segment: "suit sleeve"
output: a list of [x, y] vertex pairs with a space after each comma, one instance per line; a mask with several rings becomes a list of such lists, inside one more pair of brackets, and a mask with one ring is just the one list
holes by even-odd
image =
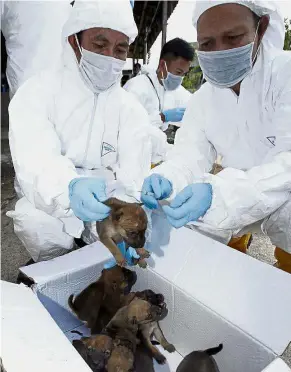
[[26, 198], [37, 208], [44, 211], [49, 214], [59, 218], [67, 217], [72, 213], [69, 209], [69, 204], [68, 185], [73, 178], [77, 177], [77, 173], [71, 160], [62, 154], [61, 143], [50, 117], [49, 105], [51, 100], [51, 96], [48, 91], [50, 83], [38, 75], [29, 80], [21, 86], [12, 100], [9, 107], [10, 126], [9, 135], [10, 148], [17, 179]]

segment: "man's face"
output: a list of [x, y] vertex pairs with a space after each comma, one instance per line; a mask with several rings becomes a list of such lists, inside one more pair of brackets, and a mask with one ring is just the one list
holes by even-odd
[[159, 64], [159, 68], [161, 71], [165, 79], [167, 76], [167, 71], [177, 76], [181, 76], [181, 77], [185, 76], [185, 74], [189, 72], [191, 62], [186, 60], [182, 57], [178, 57], [178, 58], [173, 60], [167, 61], [161, 59]]
[[203, 13], [199, 19], [197, 27], [197, 37], [199, 45], [199, 50], [208, 52], [209, 51], [221, 51], [241, 47], [255, 41], [255, 44], [253, 53], [255, 54], [262, 38], [268, 26], [269, 21], [268, 17], [261, 17], [260, 24], [256, 38], [256, 33], [258, 25], [255, 20], [254, 15], [250, 9], [244, 6], [237, 4], [224, 4], [211, 8], [204, 13]]
[[[111, 29], [103, 28], [90, 28], [92, 29], [85, 30], [81, 33], [81, 37], [79, 41], [80, 46], [89, 51], [94, 53], [112, 57], [122, 60], [126, 60], [129, 48], [129, 38], [122, 33]], [[74, 34], [69, 37], [69, 41], [77, 57], [78, 61], [80, 60], [81, 54], [76, 41]]]

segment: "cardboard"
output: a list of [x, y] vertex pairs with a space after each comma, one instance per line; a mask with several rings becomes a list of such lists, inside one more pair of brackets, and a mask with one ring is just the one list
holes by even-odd
[[[153, 223], [154, 229], [150, 248], [153, 252], [148, 270], [137, 269], [138, 279], [135, 290], [148, 288], [164, 294], [169, 308], [169, 315], [161, 324], [168, 340], [176, 346], [178, 352], [173, 354], [164, 353], [169, 361], [165, 366], [156, 366], [156, 371], [174, 372], [182, 357], [194, 350], [199, 350], [217, 346], [221, 341], [225, 347], [215, 358], [220, 369], [225, 372], [284, 372], [291, 371], [280, 359], [271, 364], [277, 357], [281, 355], [291, 340], [291, 276], [268, 265], [242, 254], [187, 228], [171, 229], [166, 220], [161, 216], [155, 214]], [[40, 312], [41, 302], [59, 326], [59, 336], [65, 344], [64, 333], [67, 337], [67, 347], [61, 349], [63, 357], [72, 352], [69, 341], [80, 336], [71, 332], [78, 329], [87, 334], [85, 327], [70, 313], [67, 303], [68, 296], [72, 293], [78, 293], [99, 276], [104, 264], [111, 256], [105, 247], [100, 243], [96, 243], [53, 260], [25, 267], [21, 270], [36, 282], [34, 289], [39, 300], [35, 313]], [[27, 351], [32, 359], [37, 350], [36, 345], [33, 351]], [[78, 372], [88, 371], [80, 368]], [[55, 330], [54, 339], [58, 338]], [[58, 357], [55, 365], [59, 364]]]

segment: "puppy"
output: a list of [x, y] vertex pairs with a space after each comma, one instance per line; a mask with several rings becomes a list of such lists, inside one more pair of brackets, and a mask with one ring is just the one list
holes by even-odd
[[175, 351], [174, 345], [170, 344], [165, 337], [160, 327], [159, 322], [167, 316], [168, 312], [166, 305], [164, 301], [164, 296], [161, 294], [156, 294], [151, 290], [146, 290], [141, 292], [137, 292], [135, 296], [142, 298], [147, 301], [156, 306], [160, 307], [161, 311], [160, 315], [154, 320], [154, 321], [139, 325], [139, 330], [141, 334], [141, 338], [155, 360], [160, 364], [165, 364], [166, 360], [165, 356], [151, 343], [151, 341], [153, 335], [156, 339], [162, 346], [165, 350], [171, 353]]
[[73, 345], [88, 365], [92, 370], [94, 372], [103, 372], [105, 369], [113, 347], [113, 340], [109, 336], [101, 334], [96, 336], [88, 337], [84, 337], [79, 340], [74, 340]]
[[219, 372], [219, 369], [215, 360], [212, 356], [218, 353], [223, 349], [223, 345], [221, 344], [217, 347], [208, 349], [204, 351], [195, 351], [187, 355], [179, 365], [176, 371], [177, 372]]
[[140, 257], [140, 258], [136, 263], [141, 267], [145, 268], [147, 265], [145, 259], [150, 256], [149, 252], [144, 249], [145, 239], [145, 234], [147, 227], [147, 217], [145, 211], [142, 209], [141, 204], [135, 203], [128, 203], [114, 198], [110, 198], [103, 203], [110, 207], [111, 211], [109, 217], [102, 221], [96, 223], [97, 232], [101, 241], [110, 251], [114, 257], [118, 265], [123, 266], [127, 263], [117, 246], [117, 244], [123, 241], [130, 247], [135, 248]]
[[95, 282], [91, 284], [78, 295], [74, 299], [74, 295], [71, 295], [68, 300], [69, 306], [79, 319], [87, 323], [88, 329], [89, 327], [94, 334], [100, 310], [105, 307], [106, 311], [111, 310], [113, 316], [117, 310], [121, 308], [125, 290], [126, 294], [136, 282], [136, 274], [128, 269], [117, 266], [102, 271], [101, 277]]
[[130, 304], [120, 309], [106, 327], [105, 332], [114, 338], [114, 344], [112, 352], [107, 365], [108, 372], [127, 372], [133, 370], [134, 362], [134, 357], [137, 345], [139, 342], [137, 335], [138, 330], [141, 325], [155, 320], [160, 316], [162, 311], [160, 307], [153, 305], [146, 301], [141, 299], [135, 298], [130, 303]]
[[147, 347], [142, 343], [138, 345], [137, 344], [136, 353], [135, 351], [134, 370], [136, 372], [155, 372], [154, 367], [153, 358], [151, 353]]

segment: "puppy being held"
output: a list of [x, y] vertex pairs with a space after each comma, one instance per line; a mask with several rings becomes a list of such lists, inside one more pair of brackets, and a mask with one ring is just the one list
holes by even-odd
[[147, 217], [145, 212], [139, 203], [128, 203], [114, 198], [110, 198], [103, 203], [111, 208], [111, 213], [105, 220], [96, 222], [97, 233], [101, 242], [108, 248], [115, 259], [118, 265], [123, 266], [126, 264], [125, 258], [120, 251], [117, 245], [118, 244], [124, 241], [128, 247], [136, 249], [137, 253], [141, 258], [135, 262], [141, 267], [144, 268], [148, 265], [144, 259], [149, 257], [151, 253], [144, 249], [145, 239], [145, 234], [147, 227]]
[[136, 275], [133, 271], [117, 266], [111, 268], [102, 270], [101, 277], [95, 282], [91, 284], [78, 295], [74, 298], [73, 294], [69, 297], [68, 302], [70, 307], [80, 320], [84, 321], [94, 334], [95, 333], [94, 329], [96, 326], [100, 311], [104, 307], [106, 311], [111, 311], [111, 315], [112, 317], [123, 304], [124, 294], [128, 293], [136, 281]]
[[136, 298], [131, 301], [130, 304], [120, 309], [106, 327], [105, 332], [114, 338], [114, 344], [112, 352], [107, 365], [108, 372], [128, 372], [133, 370], [134, 362], [134, 357], [139, 339], [138, 341], [137, 334], [140, 325], [156, 320], [161, 315], [162, 311], [160, 307], [153, 305], [146, 301], [141, 299]]
[[161, 294], [156, 294], [150, 289], [140, 292], [136, 292], [136, 296], [143, 299], [147, 301], [153, 305], [158, 306], [161, 310], [160, 315], [154, 320], [148, 323], [140, 324], [139, 329], [143, 341], [145, 345], [151, 353], [154, 359], [160, 364], [165, 364], [166, 360], [165, 356], [151, 343], [152, 336], [154, 336], [164, 349], [170, 353], [175, 351], [174, 345], [170, 344], [165, 337], [163, 333], [159, 324], [159, 321], [163, 320], [167, 316], [168, 312], [166, 304], [164, 301], [164, 296]]
[[219, 369], [215, 360], [212, 356], [218, 353], [223, 349], [223, 345], [221, 344], [215, 348], [211, 348], [204, 351], [195, 351], [187, 355], [179, 365], [176, 371], [177, 372], [219, 372]]
[[113, 340], [109, 336], [104, 334], [100, 334], [100, 335], [88, 337], [84, 337], [79, 340], [74, 340], [73, 345], [88, 365], [91, 368], [93, 372], [103, 372], [105, 369], [113, 347]]

